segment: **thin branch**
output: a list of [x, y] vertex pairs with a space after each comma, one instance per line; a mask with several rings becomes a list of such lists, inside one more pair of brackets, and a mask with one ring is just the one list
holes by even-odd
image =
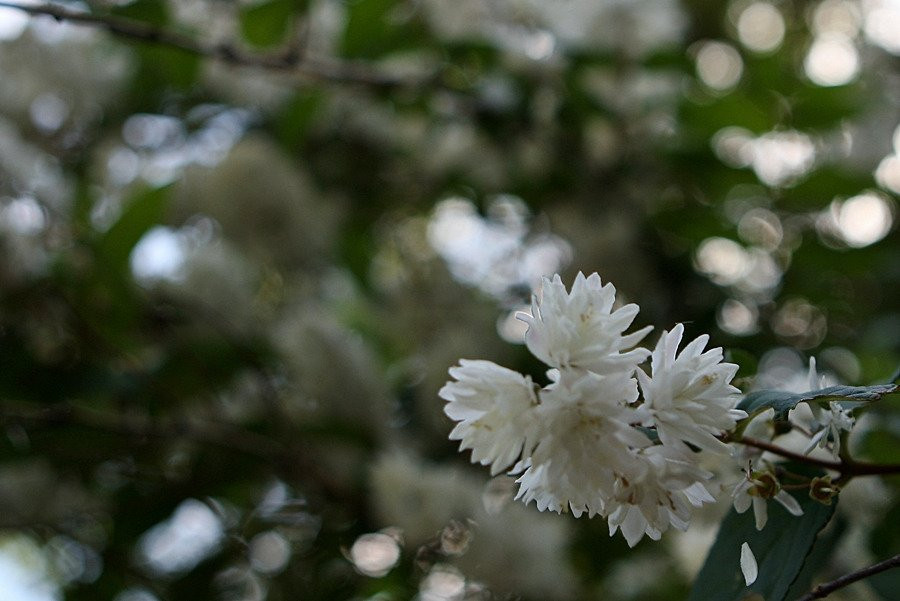
[[278, 71], [308, 79], [330, 82], [355, 83], [379, 87], [391, 87], [407, 85], [418, 85], [437, 82], [436, 74], [428, 74], [418, 78], [402, 77], [374, 69], [367, 63], [303, 56], [296, 47], [290, 47], [285, 52], [273, 54], [250, 53], [230, 43], [205, 44], [192, 37], [135, 20], [122, 18], [114, 15], [85, 12], [51, 4], [26, 5], [0, 0], [0, 7], [18, 10], [33, 16], [48, 16], [57, 20], [101, 28], [117, 36], [145, 43], [156, 44], [178, 49], [197, 56], [218, 60], [231, 65]]
[[818, 585], [811, 591], [798, 599], [796, 601], [812, 601], [816, 599], [824, 598], [833, 592], [848, 585], [868, 577], [896, 567], [900, 567], [900, 553], [888, 559], [859, 570], [846, 574], [832, 581]]
[[878, 464], [854, 461], [831, 461], [818, 459], [780, 447], [770, 442], [748, 437], [742, 437], [731, 441], [764, 450], [788, 459], [838, 472], [842, 475], [847, 476], [879, 475], [896, 474], [900, 473], [900, 464]]

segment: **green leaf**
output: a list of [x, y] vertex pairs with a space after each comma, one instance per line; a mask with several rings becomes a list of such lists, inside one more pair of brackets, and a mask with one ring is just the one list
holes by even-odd
[[891, 569], [868, 577], [867, 576], [866, 581], [871, 588], [885, 601], [895, 601], [897, 597], [897, 591], [900, 590], [900, 570], [895, 569]]
[[160, 112], [162, 107], [185, 92], [193, 89], [200, 72], [201, 58], [197, 55], [179, 48], [149, 44], [135, 45], [137, 65], [133, 73], [129, 91], [129, 106], [133, 112]]
[[342, 53], [348, 57], [359, 58], [375, 58], [400, 49], [422, 48], [427, 45], [429, 38], [425, 36], [424, 30], [415, 19], [403, 14], [403, 5], [396, 0], [357, 0], [349, 5], [348, 19], [342, 42]]
[[271, 0], [263, 3], [242, 8], [240, 16], [241, 31], [244, 39], [251, 44], [260, 47], [270, 47], [281, 43], [285, 38], [293, 18], [298, 11], [305, 7], [306, 2], [302, 0]]
[[119, 275], [127, 270], [131, 251], [143, 235], [153, 226], [159, 223], [163, 217], [169, 194], [170, 187], [144, 189], [133, 196], [120, 217], [100, 238], [97, 245], [98, 258], [103, 261], [105, 265]]
[[276, 123], [276, 131], [279, 139], [289, 150], [294, 151], [302, 145], [310, 128], [318, 114], [323, 101], [323, 94], [317, 90], [300, 92], [288, 103], [277, 118]]
[[[791, 515], [776, 501], [768, 501], [768, 523], [762, 531], [756, 530], [752, 510], [739, 515], [732, 509], [721, 524], [718, 536], [692, 589], [687, 601], [740, 601], [755, 593], [767, 601], [784, 601], [791, 586], [803, 570], [806, 560], [816, 544], [818, 534], [828, 523], [835, 509], [836, 501], [828, 507], [803, 494], [795, 497], [805, 513], [798, 517]], [[756, 558], [759, 568], [759, 577], [750, 587], [746, 587], [740, 568], [740, 549], [743, 542], [748, 543]]]
[[110, 12], [114, 15], [132, 20], [137, 21], [156, 26], [164, 26], [168, 24], [169, 20], [169, 10], [166, 2], [162, 0], [137, 0], [128, 4], [113, 7]]
[[[885, 514], [878, 525], [872, 528], [869, 534], [869, 547], [874, 558], [879, 561], [900, 553], [900, 505], [894, 505], [892, 509]], [[896, 599], [896, 591], [900, 590], [900, 570], [894, 569], [868, 577], [866, 581], [884, 600]]]
[[836, 545], [848, 528], [848, 520], [840, 515], [835, 514], [834, 518], [823, 530], [817, 539], [816, 543], [807, 558], [801, 571], [791, 586], [785, 599], [791, 601], [803, 595], [813, 588], [813, 579], [824, 571], [828, 565]]
[[737, 408], [745, 411], [750, 415], [769, 408], [775, 409], [776, 419], [786, 419], [789, 411], [801, 402], [815, 401], [819, 402], [838, 401], [846, 408], [852, 408], [865, 403], [876, 401], [887, 395], [897, 392], [900, 387], [896, 383], [865, 386], [834, 386], [803, 393], [794, 393], [772, 390], [764, 390], [752, 392], [745, 396]]

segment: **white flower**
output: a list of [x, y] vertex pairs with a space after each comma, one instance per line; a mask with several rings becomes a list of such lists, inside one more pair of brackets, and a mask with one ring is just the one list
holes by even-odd
[[637, 305], [629, 304], [613, 311], [616, 290], [612, 284], [602, 285], [599, 275], [594, 273], [587, 277], [579, 272], [569, 294], [558, 275], [551, 279], [543, 278], [541, 295], [533, 298], [531, 314], [520, 313], [519, 318], [529, 325], [524, 339], [529, 350], [548, 365], [559, 368], [574, 368], [593, 371], [602, 374], [633, 370], [650, 352], [643, 348], [631, 349], [653, 328], [649, 326], [625, 336], [624, 331], [631, 325], [639, 310]]
[[677, 448], [658, 445], [635, 452], [640, 467], [626, 477], [622, 476], [617, 480], [616, 495], [607, 505], [610, 535], [619, 528], [630, 546], [634, 546], [644, 534], [657, 541], [670, 525], [682, 531], [688, 528], [694, 507], [716, 500], [702, 484], [713, 475], [698, 467], [690, 452]]
[[733, 429], [737, 420], [748, 416], [745, 412], [734, 408], [738, 400], [739, 389], [729, 385], [739, 366], [729, 363], [722, 363], [723, 355], [721, 347], [702, 352], [708, 341], [708, 335], [699, 336], [678, 353], [684, 330], [683, 324], [679, 324], [670, 332], [664, 332], [652, 353], [651, 362], [652, 378], [638, 368], [637, 374], [644, 400], [640, 410], [644, 426], [655, 426], [662, 442], [667, 445], [679, 445], [681, 441], [689, 442], [703, 449], [718, 453], [731, 454], [731, 447], [715, 438], [723, 432]]
[[739, 513], [744, 513], [752, 504], [754, 512], [756, 530], [762, 530], [767, 522], [767, 508], [766, 499], [773, 498], [777, 501], [790, 513], [795, 516], [803, 516], [803, 511], [796, 499], [788, 493], [781, 489], [780, 485], [774, 475], [768, 472], [748, 472], [747, 477], [736, 486], [733, 492], [733, 503], [735, 510]]
[[744, 542], [741, 547], [740, 560], [740, 565], [746, 586], [750, 586], [758, 578], [758, 565], [755, 557], [747, 542]]
[[450, 440], [461, 440], [460, 450], [472, 449], [472, 461], [491, 466], [493, 476], [513, 464], [518, 458], [538, 423], [532, 415], [537, 399], [531, 379], [516, 372], [487, 361], [479, 360], [461, 360], [459, 366], [450, 369], [450, 375], [457, 379], [444, 385], [438, 395], [448, 401], [443, 411], [452, 419], [459, 422], [451, 432]]
[[[806, 403], [812, 418], [811, 421], [801, 410], [803, 405], [799, 405], [791, 411], [790, 418], [795, 424], [809, 431], [812, 435], [804, 453], [810, 453], [817, 445], [822, 448], [827, 448], [831, 442], [831, 452], [834, 458], [839, 457], [840, 449], [841, 432], [850, 432], [855, 422], [850, 410], [842, 408], [839, 403], [833, 401], [829, 402], [829, 408], [827, 412], [814, 400]], [[809, 361], [808, 384], [810, 392], [822, 389], [825, 383], [824, 377], [818, 376], [815, 357], [811, 357]]]
[[[717, 451], [729, 448], [715, 438], [746, 414], [734, 409], [736, 389], [729, 385], [737, 367], [723, 362], [721, 348], [702, 352], [709, 338], [701, 336], [677, 354], [684, 328], [680, 325], [663, 336], [653, 355], [651, 378], [636, 367], [652, 353], [645, 348], [634, 348], [650, 328], [625, 335], [639, 309], [633, 304], [614, 310], [615, 289], [610, 283], [603, 286], [597, 273], [587, 277], [579, 273], [569, 293], [558, 276], [543, 280], [541, 299], [533, 298], [532, 314], [519, 317], [529, 325], [525, 338], [528, 349], [548, 365], [551, 384], [537, 392], [528, 377], [486, 361], [463, 361], [449, 372], [454, 379], [441, 389], [446, 414], [458, 423], [449, 438], [461, 441], [461, 449], [472, 449], [472, 461], [491, 465], [493, 475], [506, 469], [519, 476], [517, 499], [536, 504], [538, 510], [607, 516], [611, 535], [619, 529], [631, 547], [645, 535], [657, 540], [670, 526], [686, 530], [694, 508], [714, 500], [703, 483], [711, 477], [684, 442]], [[655, 443], [641, 426], [656, 427], [660, 441]], [[646, 402], [638, 407], [637, 371]]]
[[601, 376], [590, 372], [579, 374], [563, 372], [561, 380], [539, 392], [540, 403], [534, 415], [539, 425], [536, 432], [539, 441], [525, 464], [519, 467], [526, 470], [518, 480], [520, 486], [517, 496], [527, 503], [535, 501], [539, 510], [570, 511], [577, 517], [586, 512], [591, 516], [604, 513], [605, 504], [614, 493], [617, 474], [631, 473], [636, 463], [632, 449], [651, 445], [651, 439], [629, 424], [634, 421], [634, 411], [630, 406], [637, 398], [637, 383], [626, 373]]
[[830, 401], [829, 406], [829, 411], [825, 412], [814, 402], [809, 403], [816, 423], [815, 427], [818, 431], [812, 436], [808, 445], [804, 452], [809, 453], [816, 445], [825, 449], [830, 441], [832, 455], [835, 459], [839, 456], [841, 432], [850, 431], [854, 424], [855, 420], [848, 409], [843, 409], [836, 401]]

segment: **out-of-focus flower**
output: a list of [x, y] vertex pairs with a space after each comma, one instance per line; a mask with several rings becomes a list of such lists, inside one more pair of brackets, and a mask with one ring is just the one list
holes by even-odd
[[[810, 440], [803, 452], [808, 454], [817, 446], [824, 449], [829, 447], [834, 458], [838, 457], [840, 453], [841, 433], [851, 431], [855, 421], [850, 409], [843, 408], [838, 402], [830, 401], [828, 410], [823, 409], [816, 401], [811, 401], [806, 403], [809, 410], [807, 414], [800, 404], [790, 414], [790, 420], [811, 434]], [[824, 377], [818, 375], [815, 358], [811, 357], [809, 361], [808, 380], [809, 391], [821, 390], [825, 384]]]
[[683, 325], [679, 324], [670, 332], [664, 332], [651, 357], [652, 378], [640, 369], [636, 371], [645, 402], [639, 409], [645, 426], [654, 426], [664, 445], [680, 445], [685, 440], [707, 451], [729, 454], [732, 448], [717, 439], [717, 435], [734, 428], [736, 420], [748, 416], [745, 412], [734, 408], [739, 390], [730, 384], [739, 366], [729, 363], [722, 363], [723, 353], [720, 347], [703, 352], [709, 337], [703, 334], [687, 345], [681, 352], [677, 353], [684, 331]]
[[808, 453], [818, 446], [825, 449], [831, 442], [831, 452], [834, 458], [837, 458], [840, 452], [840, 445], [841, 433], [850, 431], [855, 422], [854, 417], [850, 414], [850, 410], [842, 408], [839, 403], [832, 401], [828, 404], [830, 410], [826, 411], [814, 403], [809, 403], [816, 423], [816, 430], [804, 452]]
[[[520, 504], [512, 503], [488, 509], [483, 502], [485, 484], [483, 479], [459, 466], [429, 464], [407, 450], [383, 454], [372, 464], [370, 476], [372, 510], [380, 525], [397, 527], [402, 531], [406, 549], [411, 550], [434, 541], [438, 532], [440, 548], [468, 578], [484, 583], [499, 594], [526, 595], [549, 600], [573, 598], [578, 580], [562, 550], [569, 545], [571, 523], [538, 513]], [[446, 537], [455, 520], [465, 524], [469, 540], [463, 554], [448, 553]]]
[[748, 472], [747, 477], [736, 486], [733, 492], [733, 503], [735, 510], [739, 513], [744, 513], [752, 504], [754, 512], [756, 530], [763, 530], [767, 521], [767, 499], [775, 499], [790, 513], [795, 516], [803, 516], [803, 511], [796, 499], [781, 488], [780, 484], [775, 476], [768, 472]]
[[522, 313], [519, 318], [529, 325], [525, 338], [528, 349], [537, 357], [552, 367], [583, 369], [605, 374], [621, 371], [630, 372], [650, 354], [643, 348], [631, 349], [653, 328], [649, 326], [625, 336], [624, 331], [631, 325], [639, 310], [637, 304], [629, 304], [613, 311], [616, 289], [611, 283], [603, 285], [597, 273], [586, 277], [579, 272], [569, 294], [558, 275], [551, 279], [544, 278], [540, 298], [534, 297], [531, 314]]

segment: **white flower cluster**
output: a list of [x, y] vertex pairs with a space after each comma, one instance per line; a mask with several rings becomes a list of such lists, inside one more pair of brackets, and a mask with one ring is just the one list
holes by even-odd
[[[729, 384], [738, 366], [724, 362], [721, 348], [704, 351], [709, 337], [701, 335], [678, 353], [684, 329], [680, 324], [662, 335], [654, 351], [636, 346], [651, 328], [625, 334], [639, 311], [633, 303], [614, 309], [616, 289], [593, 274], [587, 277], [579, 273], [569, 293], [558, 276], [544, 280], [540, 296], [534, 298], [531, 313], [519, 315], [528, 325], [525, 341], [529, 351], [549, 366], [550, 385], [540, 389], [526, 376], [484, 360], [463, 360], [449, 371], [453, 379], [440, 390], [447, 415], [457, 423], [449, 438], [461, 441], [461, 450], [472, 449], [472, 461], [491, 466], [493, 475], [505, 471], [518, 475], [518, 499], [535, 502], [539, 510], [606, 516], [611, 535], [619, 528], [631, 547], [645, 535], [657, 540], [670, 525], [682, 530], [688, 526], [693, 508], [714, 500], [704, 484], [712, 475], [699, 466], [697, 449], [728, 455], [732, 450], [716, 437], [732, 429], [745, 412], [734, 409], [739, 391]], [[638, 366], [650, 358], [650, 375]]]

